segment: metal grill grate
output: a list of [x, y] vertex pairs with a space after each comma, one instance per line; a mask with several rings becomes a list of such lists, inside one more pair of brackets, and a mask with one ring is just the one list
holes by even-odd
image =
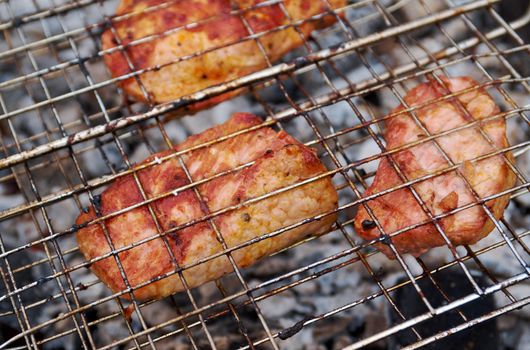
[[[362, 348], [411, 330], [413, 337], [407, 348], [417, 348], [528, 305], [530, 294], [514, 289], [529, 284], [528, 209], [523, 205], [529, 196], [528, 166], [530, 90], [527, 66], [530, 48], [518, 32], [530, 22], [530, 11], [509, 23], [498, 13], [503, 1], [455, 1], [401, 0], [397, 1], [367, 0], [351, 1], [346, 7], [327, 13], [336, 17], [337, 24], [304, 41], [304, 46], [278, 63], [269, 61], [258, 39], [269, 32], [254, 33], [247, 24], [248, 35], [243, 40], [256, 40], [269, 68], [164, 104], [147, 106], [128, 100], [116, 83], [132, 77], [141, 85], [142, 74], [157, 67], [139, 70], [131, 66], [132, 73], [111, 79], [103, 63], [103, 56], [126, 47], [101, 50], [101, 31], [137, 13], [111, 17], [117, 3], [98, 0], [46, 1], [31, 0], [18, 2], [0, 1], [2, 48], [0, 55], [0, 130], [1, 134], [0, 185], [2, 200], [0, 216], [0, 271], [4, 286], [0, 300], [0, 325], [10, 324], [15, 333], [2, 334], [1, 348], [50, 348], [68, 341], [80, 348], [160, 348], [164, 342], [179, 339], [190, 348], [225, 348], [212, 325], [222, 319], [234, 325], [243, 349], [284, 347], [304, 329], [313, 329], [333, 318], [379, 301], [395, 315], [394, 321], [354, 341], [348, 349]], [[148, 155], [167, 148], [241, 107], [268, 118], [258, 128], [269, 126], [285, 130], [316, 149], [329, 171], [304, 183], [331, 175], [340, 197], [339, 217], [330, 234], [317, 239], [309, 239], [257, 264], [266, 264], [278, 257], [285, 260], [294, 251], [310, 250], [322, 238], [342, 242], [324, 256], [295, 260], [295, 266], [263, 279], [252, 279], [252, 267], [242, 272], [231, 257], [232, 251], [304, 224], [305, 220], [228, 249], [217, 229], [216, 234], [226, 250], [188, 266], [177, 266], [170, 274], [182, 275], [182, 271], [223, 254], [228, 255], [235, 273], [210, 284], [210, 298], [198, 297], [197, 288], [163, 300], [141, 303], [135, 299], [128, 284], [125, 292], [111, 294], [86, 268], [95, 261], [113, 255], [120, 266], [118, 253], [198, 222], [188, 223], [109, 253], [91, 261], [83, 261], [75, 243], [73, 221], [78, 211], [98, 199], [96, 194], [115, 179], [131, 173], [144, 194], [136, 175], [139, 170], [234, 136], [230, 135], [133, 168], [133, 164]], [[430, 223], [473, 206], [482, 206], [497, 228], [487, 239], [473, 247], [452, 247], [441, 227], [436, 226], [448, 245], [437, 249], [445, 258], [434, 261], [397, 255], [397, 261], [386, 261], [372, 246], [379, 241], [359, 242], [353, 230], [353, 209], [369, 200], [360, 196], [373, 177], [376, 163], [382, 157], [455, 131], [429, 136], [397, 149], [385, 150], [381, 129], [391, 107], [403, 102], [404, 92], [424, 77], [453, 76], [462, 72], [475, 77], [494, 96], [504, 111], [488, 119], [506, 118], [509, 131], [516, 129], [524, 135], [509, 135], [512, 146], [484, 155], [480, 159], [512, 151], [517, 162], [504, 158], [519, 180], [513, 188], [438, 216], [428, 214]], [[269, 312], [278, 298], [352, 267], [374, 287], [322, 312], [298, 315], [298, 321], [289, 327], [279, 325]], [[249, 94], [194, 116], [171, 120], [164, 117], [193, 103], [242, 87], [249, 87]], [[437, 276], [447, 270], [458, 271], [469, 284], [469, 291], [455, 299], [448, 296], [449, 286], [437, 282]], [[413, 316], [396, 302], [396, 292], [411, 286], [417, 291], [416, 300], [426, 311]], [[417, 329], [423, 324], [456, 310], [459, 324], [427, 335]], [[461, 311], [465, 305], [494, 295], [497, 306], [471, 319]], [[496, 221], [485, 202], [509, 193], [512, 200], [504, 218]], [[144, 315], [155, 305], [172, 305], [173, 317], [154, 321]], [[425, 292], [424, 281], [430, 281], [446, 301], [436, 306]], [[499, 254], [514, 267], [500, 274], [490, 262], [493, 253]], [[410, 188], [417, 182], [456, 169], [453, 164], [446, 169], [389, 189]], [[214, 226], [212, 218], [250, 203], [244, 202], [200, 218]], [[405, 278], [388, 282], [384, 270], [398, 271]], [[100, 330], [115, 327], [125, 331], [104, 339]], [[288, 17], [282, 0], [263, 1], [259, 6], [278, 5]], [[251, 200], [258, 201], [302, 184], [296, 184]], [[160, 33], [126, 45], [135, 45], [169, 34]], [[144, 10], [153, 11], [176, 1], [167, 0]], [[129, 292], [132, 302], [128, 307], [118, 296]], [[173, 194], [169, 192], [142, 202], [141, 206]], [[302, 35], [299, 28], [306, 20], [289, 23]], [[99, 224], [120, 212], [95, 219]], [[208, 180], [190, 181], [192, 189]], [[428, 48], [428, 37], [441, 39]], [[240, 15], [249, 9], [234, 8], [233, 13]], [[474, 121], [458, 129], [480, 126]], [[257, 321], [249, 329], [248, 314]], [[477, 272], [484, 276], [486, 283], [478, 282]], [[408, 229], [387, 233], [392, 237]], [[407, 106], [405, 113], [417, 110]]]

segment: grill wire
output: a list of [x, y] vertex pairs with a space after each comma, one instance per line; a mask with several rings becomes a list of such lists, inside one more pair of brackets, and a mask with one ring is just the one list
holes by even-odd
[[[381, 114], [369, 107], [370, 97], [383, 91], [394, 106], [402, 102], [412, 115], [418, 107], [411, 108], [403, 102], [404, 92], [418, 81], [452, 74], [453, 68], [466, 63], [480, 77], [481, 85], [502, 102], [503, 112], [488, 119], [502, 118], [528, 126], [528, 104], [522, 105], [512, 97], [512, 90], [530, 94], [529, 80], [511, 59], [517, 55], [529, 60], [530, 47], [516, 31], [530, 22], [530, 11], [508, 24], [495, 7], [497, 1], [446, 1], [444, 9], [427, 0], [402, 0], [398, 1], [360, 0], [326, 14], [334, 16], [338, 23], [303, 42], [305, 51], [278, 63], [270, 62], [258, 38], [287, 26], [255, 34], [242, 16], [248, 9], [233, 8], [249, 32], [245, 40], [255, 40], [269, 67], [260, 71], [164, 104], [144, 106], [127, 100], [116, 83], [132, 77], [142, 86], [142, 73], [156, 68], [136, 70], [129, 59], [131, 73], [114, 78], [94, 67], [116, 49], [128, 54], [124, 45], [102, 51], [99, 38], [103, 30], [117, 22], [138, 14], [129, 13], [111, 18], [115, 5], [98, 0], [49, 1], [49, 8], [34, 0], [32, 10], [16, 16], [9, 1], [1, 1], [3, 45], [0, 62], [13, 68], [10, 76], [0, 81], [1, 129], [0, 185], [13, 185], [21, 203], [1, 205], [0, 224], [11, 226], [22, 217], [28, 217], [30, 234], [15, 246], [6, 244], [10, 237], [0, 231], [0, 268], [4, 289], [0, 319], [16, 318], [19, 334], [6, 338], [0, 348], [39, 348], [74, 334], [83, 349], [138, 348], [157, 348], [162, 340], [182, 335], [195, 349], [201, 336], [211, 349], [221, 348], [209, 326], [217, 319], [226, 317], [236, 324], [246, 349], [282, 347], [282, 341], [307, 327], [317, 327], [323, 320], [381, 298], [398, 316], [397, 322], [350, 345], [349, 350], [367, 346], [406, 330], [412, 331], [416, 339], [408, 347], [417, 348], [530, 304], [530, 295], [513, 294], [511, 287], [529, 282], [529, 249], [525, 240], [530, 230], [516, 228], [508, 217], [496, 221], [485, 202], [509, 193], [516, 215], [525, 216], [524, 210], [517, 212], [516, 200], [529, 195], [528, 171], [518, 165], [530, 148], [528, 133], [526, 139], [480, 157], [482, 159], [512, 151], [518, 162], [503, 158], [519, 179], [513, 188], [438, 216], [426, 213], [433, 224], [445, 216], [476, 205], [482, 206], [495, 225], [494, 242], [478, 247], [453, 248], [439, 224], [438, 231], [445, 238], [449, 259], [434, 265], [397, 254], [397, 260], [388, 263], [399, 267], [406, 279], [391, 285], [382, 280], [374, 259], [380, 255], [372, 246], [382, 239], [360, 242], [353, 232], [353, 210], [367, 201], [360, 196], [375, 173], [362, 168], [383, 157], [423, 142], [432, 141], [455, 130], [430, 136], [414, 143], [386, 151], [381, 130], [384, 120], [394, 116]], [[148, 200], [137, 177], [138, 171], [176, 157], [188, 174], [181, 155], [234, 136], [230, 135], [133, 168], [134, 162], [140, 160], [130, 151], [132, 143], [141, 144], [146, 154], [160, 151], [152, 140], [153, 133], [168, 148], [194, 131], [193, 118], [204, 121], [205, 111], [194, 117], [168, 121], [164, 116], [192, 103], [246, 86], [259, 114], [269, 117], [260, 125], [237, 134], [268, 126], [286, 130], [317, 150], [329, 172], [234, 206], [213, 212], [202, 218], [113, 251], [92, 261], [83, 261], [76, 245], [69, 245], [78, 227], [56, 229], [59, 212], [52, 209], [59, 204], [71, 205], [77, 212], [98, 199], [98, 193], [115, 179], [132, 173], [145, 199], [141, 206], [171, 195], [173, 191]], [[156, 239], [200, 221], [207, 221], [215, 228], [213, 217], [332, 174], [340, 198], [338, 219], [330, 233], [348, 244], [348, 248], [311, 261], [298, 262], [298, 267], [259, 283], [252, 283], [231, 257], [232, 251], [333, 213], [326, 213], [269, 233], [239, 246], [228, 248], [217, 228], [215, 232], [225, 251], [188, 266], [179, 266], [162, 277], [178, 273], [185, 285], [181, 271], [225, 253], [232, 265], [239, 288], [227, 288], [224, 278], [214, 282], [218, 297], [206, 303], [198, 303], [195, 291], [186, 287], [187, 308], [180, 306], [174, 297], [169, 298], [178, 315], [153, 325], [147, 323], [142, 314], [150, 305], [167, 301], [138, 302], [130, 290], [117, 254], [149, 240]], [[278, 331], [264, 315], [261, 302], [349, 266], [362, 268], [378, 290], [320, 314], [303, 317], [292, 327]], [[96, 261], [113, 255], [126, 282], [127, 290], [119, 293], [80, 298], [102, 282], [93, 277], [91, 281], [80, 283], [76, 277]], [[446, 286], [436, 283], [436, 274], [455, 268], [462, 272], [473, 291], [453, 301], [443, 293]], [[501, 248], [518, 263], [519, 272], [499, 277], [480, 258]], [[395, 302], [394, 292], [412, 285], [426, 312], [410, 318]], [[504, 294], [505, 303], [473, 319], [461, 313], [461, 307], [482, 297]], [[417, 326], [456, 310], [460, 323], [443, 332], [425, 336], [416, 330]], [[104, 327], [115, 319], [123, 321], [129, 333], [106, 344], [98, 344], [96, 326]], [[437, 32], [448, 44], [432, 53], [416, 39], [421, 31]], [[423, 280], [430, 280], [447, 301], [443, 306], [433, 306], [419, 284]], [[253, 339], [247, 330], [241, 312], [248, 307], [254, 313], [264, 337]], [[358, 61], [366, 74], [353, 82], [340, 66], [349, 60]], [[108, 168], [103, 175], [83, 165], [87, 153], [103, 160]], [[337, 122], [332, 109], [339, 104], [348, 105], [350, 126], [344, 127]], [[349, 149], [369, 141], [376, 149], [375, 153], [354, 159]], [[51, 303], [60, 305], [58, 314], [48, 319], [36, 318], [30, 315]], [[14, 267], [16, 256], [40, 249], [46, 256]], [[93, 319], [90, 311], [104, 303], [115, 303], [116, 312]], [[18, 91], [31, 102], [12, 109], [6, 95], [10, 91]], [[404, 6], [417, 6], [419, 17], [405, 20], [395, 14]], [[454, 20], [465, 29], [461, 38], [452, 38], [445, 25]], [[390, 189], [409, 188], [418, 181], [457, 169], [452, 163], [448, 168]], [[389, 49], [403, 53], [401, 65], [394, 65], [385, 58]], [[29, 280], [21, 278], [26, 271], [46, 266], [44, 275]], [[358, 30], [377, 18], [384, 26], [366, 33]], [[22, 132], [20, 120], [43, 127], [32, 133]], [[477, 28], [477, 12], [491, 25], [487, 32]], [[54, 174], [54, 180], [44, 185], [38, 179], [43, 170]], [[289, 17], [282, 0], [270, 0], [257, 6], [279, 5], [285, 16]], [[59, 292], [46, 296], [38, 292], [54, 282]], [[479, 285], [472, 269], [480, 271], [488, 280], [488, 286]], [[196, 186], [212, 179], [193, 181], [177, 191], [192, 188], [200, 196]], [[104, 227], [104, 221], [128, 210], [132, 207], [93, 220]], [[44, 53], [50, 55], [50, 64], [43, 68], [36, 57]], [[49, 86], [55, 80], [63, 81], [65, 90], [58, 93]], [[320, 37], [333, 36], [341, 39], [332, 45], [323, 45]], [[136, 45], [169, 34], [161, 33], [127, 44]], [[168, 0], [143, 10], [152, 12], [176, 1]], [[66, 322], [70, 326], [42, 338], [42, 330], [59, 329]], [[78, 27], [65, 24], [67, 16], [78, 16]], [[75, 101], [77, 112], [63, 108], [65, 101]], [[99, 14], [98, 20], [89, 24], [85, 13]], [[320, 91], [301, 81], [309, 75]], [[306, 20], [289, 23], [302, 36], [299, 28]], [[131, 297], [130, 306], [118, 297], [124, 293]], [[286, 250], [303, 249], [310, 239]], [[37, 36], [27, 28], [32, 25], [41, 28]], [[198, 51], [194, 56], [180, 58], [171, 64], [207, 53]], [[280, 105], [269, 102], [270, 96], [283, 100]], [[36, 293], [41, 296], [28, 302], [27, 294]], [[492, 69], [488, 62], [495, 60], [501, 69]], [[482, 127], [475, 122], [459, 128]], [[21, 64], [22, 59], [30, 62], [30, 70]], [[246, 164], [215, 177], [250, 166]], [[408, 229], [387, 233], [392, 237]], [[55, 35], [51, 23], [62, 32]], [[151, 99], [143, 87], [146, 100]]]

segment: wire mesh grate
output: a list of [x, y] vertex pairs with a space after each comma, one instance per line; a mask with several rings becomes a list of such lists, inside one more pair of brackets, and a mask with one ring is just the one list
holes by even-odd
[[[329, 10], [306, 20], [293, 21], [281, 0], [262, 1], [250, 8], [233, 7], [231, 14], [240, 18], [248, 33], [242, 40], [256, 42], [267, 68], [165, 103], [154, 104], [146, 88], [141, 88], [147, 103], [137, 103], [126, 96], [118, 84], [133, 77], [141, 87], [143, 74], [162, 67], [136, 68], [129, 59], [129, 73], [113, 78], [102, 59], [116, 50], [127, 56], [128, 48], [198, 25], [190, 23], [125, 44], [116, 36], [117, 47], [102, 49], [100, 35], [118, 22], [143, 13], [114, 14], [117, 2], [96, 0], [0, 1], [0, 108], [0, 199], [0, 272], [3, 284], [0, 296], [0, 348], [81, 348], [85, 349], [174, 348], [308, 348], [311, 343], [327, 348], [415, 348], [442, 341], [492, 319], [512, 314], [530, 303], [528, 257], [529, 127], [530, 91], [527, 62], [530, 49], [525, 31], [530, 21], [530, 10], [508, 20], [503, 11], [514, 4], [508, 1], [357, 0], [332, 11], [328, 0], [321, 0]], [[401, 255], [389, 240], [397, 259], [390, 262], [374, 246], [412, 228], [408, 227], [370, 241], [360, 241], [352, 228], [357, 208], [384, 193], [361, 197], [373, 179], [379, 159], [428, 141], [436, 144], [442, 136], [468, 128], [483, 128], [477, 121], [432, 136], [423, 126], [426, 137], [395, 149], [385, 149], [384, 122], [402, 113], [414, 116], [420, 106], [407, 106], [403, 96], [421, 80], [469, 74], [481, 85], [439, 98], [447, 101], [472, 90], [487, 89], [502, 109], [486, 120], [506, 119], [510, 146], [480, 156], [477, 160], [501, 155], [518, 179], [514, 187], [483, 199], [476, 194], [474, 202], [435, 216], [427, 211], [428, 220], [415, 226], [433, 223], [447, 244], [420, 258]], [[286, 131], [308, 146], [315, 147], [328, 172], [231, 207], [209, 212], [206, 216], [165, 231], [157, 224], [157, 234], [117, 249], [106, 232], [111, 252], [85, 262], [74, 239], [78, 226], [71, 224], [81, 210], [96, 203], [102, 190], [115, 180], [131, 174], [143, 197], [143, 202], [93, 220], [105, 230], [105, 220], [172, 195], [174, 190], [147, 198], [137, 172], [172, 159], [178, 159], [190, 182], [174, 191], [192, 189], [202, 202], [199, 185], [252, 165], [248, 164], [197, 181], [192, 178], [181, 157], [192, 151], [266, 126]], [[173, 256], [174, 269], [156, 279], [179, 275], [186, 291], [158, 301], [139, 302], [132, 292], [146, 285], [129, 286], [118, 254], [190, 226], [203, 221], [213, 226], [224, 251], [181, 267]], [[331, 175], [340, 198], [337, 210], [286, 226], [239, 245], [228, 247], [213, 219], [217, 216]], [[318, 238], [310, 238], [261, 261], [251, 268], [241, 269], [231, 256], [235, 251], [335, 213], [339, 215], [330, 232]], [[481, 206], [495, 225], [495, 232], [474, 246], [454, 247], [438, 222], [443, 218], [475, 206]], [[236, 111], [248, 111], [264, 117], [263, 124], [135, 166], [147, 156], [173, 147], [187, 137], [220, 122]], [[182, 272], [219, 256], [228, 256], [234, 273], [197, 288], [188, 288]], [[271, 61], [260, 41], [267, 33], [293, 27], [304, 44], [278, 62]], [[92, 263], [110, 257], [116, 260], [128, 288], [113, 294], [88, 269]], [[278, 6], [290, 24], [256, 33], [243, 17], [250, 10]], [[188, 105], [244, 87], [246, 94], [192, 116], [185, 116]], [[403, 183], [384, 192], [408, 188], [414, 193], [414, 184], [459, 169], [449, 161], [447, 168], [410, 181], [401, 173]], [[336, 24], [304, 38], [301, 25], [331, 15]], [[512, 198], [504, 217], [497, 221], [486, 203], [507, 194]], [[471, 317], [465, 307], [490, 298], [495, 299], [495, 306]], [[452, 288], [442, 276], [449, 271], [465, 283], [462, 294], [452, 295]], [[398, 296], [410, 290], [421, 310], [415, 313], [403, 306]], [[426, 333], [423, 324], [442, 320], [451, 313], [458, 321]], [[160, 10], [179, 1], [151, 1], [142, 13]], [[171, 66], [223, 47], [215, 47], [166, 63]], [[425, 291], [432, 284], [441, 302]], [[406, 108], [389, 114], [400, 103]], [[150, 208], [154, 223], [159, 220]], [[511, 150], [514, 161], [505, 155]], [[128, 294], [130, 302], [119, 297]]]

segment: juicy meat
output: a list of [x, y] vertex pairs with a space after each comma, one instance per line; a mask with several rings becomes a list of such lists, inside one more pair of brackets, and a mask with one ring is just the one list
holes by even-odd
[[[459, 170], [481, 198], [498, 193], [513, 186], [515, 182], [515, 176], [501, 155], [486, 158], [479, 161], [471, 161], [477, 157], [508, 146], [505, 130], [505, 119], [500, 118], [482, 122], [482, 128], [493, 142], [494, 148], [480, 132], [476, 125], [437, 138], [438, 143], [455, 165], [460, 163]], [[431, 135], [440, 133], [499, 113], [499, 108], [483, 88], [458, 95], [459, 104], [454, 98], [430, 104], [417, 110], [416, 115]], [[472, 193], [455, 170], [418, 183], [413, 186], [432, 214], [438, 215], [477, 201]], [[427, 220], [428, 217], [414, 197], [410, 189], [404, 188], [366, 202], [387, 234]], [[438, 223], [454, 245], [472, 244], [487, 236], [494, 226], [482, 206], [478, 205], [442, 218]], [[391, 156], [409, 181], [446, 168], [450, 165], [433, 142], [429, 141], [398, 152]], [[445, 241], [434, 225], [430, 223], [401, 233], [391, 238], [399, 252], [418, 256], [434, 247], [444, 245]], [[454, 92], [460, 91], [479, 85], [469, 77], [448, 78], [442, 77], [444, 84], [433, 81], [421, 84], [409, 91], [404, 99], [409, 106], [420, 105]], [[388, 119], [385, 135], [388, 151], [426, 137], [408, 112]], [[403, 183], [385, 156], [380, 162], [373, 184], [365, 191], [365, 196], [375, 194]], [[374, 224], [364, 207], [360, 207], [355, 222], [356, 231], [365, 239], [369, 240], [380, 237], [380, 231]], [[496, 218], [500, 218], [509, 200], [509, 194], [486, 202]], [[388, 246], [379, 243], [378, 248], [392, 259], [393, 254]], [[403, 110], [404, 106], [400, 106], [392, 112]], [[511, 153], [506, 156], [511, 159]]]
[[[204, 201], [200, 202], [192, 188], [152, 201], [151, 206], [161, 227], [165, 231], [204, 217], [208, 211], [213, 212], [297, 183], [327, 171], [313, 150], [303, 145], [284, 132], [276, 132], [266, 126], [193, 151], [182, 156], [193, 180], [198, 181], [253, 161], [252, 165], [234, 173], [227, 174], [206, 182], [197, 187]], [[229, 248], [307, 218], [337, 209], [337, 194], [328, 176], [217, 216], [213, 220]], [[135, 286], [175, 269], [169, 253], [160, 237], [118, 254], [130, 285]], [[166, 235], [176, 261], [180, 266], [191, 264], [223, 250], [210, 223], [203, 221]], [[240, 249], [231, 253], [240, 268], [250, 265], [259, 259], [288, 246], [308, 236], [327, 232], [337, 216], [332, 214]], [[126, 246], [158, 233], [147, 206], [144, 205], [106, 220], [105, 224], [115, 249]], [[139, 179], [149, 199], [190, 183], [176, 156], [166, 161], [139, 171]], [[179, 150], [183, 150], [262, 123], [259, 118], [251, 114], [237, 113], [227, 122], [192, 137], [173, 149], [152, 156], [143, 163], [161, 158]], [[143, 201], [133, 176], [129, 175], [118, 179], [101, 194], [100, 215], [107, 215]], [[183, 274], [189, 287], [194, 287], [233, 271], [228, 258], [224, 255], [185, 270]], [[77, 236], [79, 246], [86, 259], [92, 259], [111, 251], [100, 224], [94, 223], [79, 230]], [[135, 291], [135, 296], [143, 300], [163, 297], [182, 290], [183, 286], [177, 274], [147, 285]], [[115, 292], [125, 289], [125, 285], [114, 258], [109, 257], [92, 264], [91, 270]], [[92, 208], [78, 216], [76, 223], [81, 225], [98, 217]]]
[[[239, 14], [230, 14], [234, 3], [242, 9], [251, 7], [265, 0], [200, 0], [172, 1], [156, 10], [144, 11], [145, 8], [164, 3], [168, 0], [122, 0], [115, 15], [130, 13], [140, 13], [112, 23], [120, 42], [125, 46], [132, 41], [154, 35], [159, 35], [151, 40], [127, 48], [126, 53], [134, 68], [138, 70], [178, 61], [153, 71], [140, 75], [141, 82], [155, 103], [167, 102], [211, 86], [231, 80], [267, 67], [267, 64], [255, 39], [236, 44], [241, 39], [250, 35]], [[254, 33], [260, 33], [291, 23], [279, 4], [272, 4], [241, 13]], [[302, 45], [303, 41], [298, 32], [291, 28], [270, 32], [261, 37], [260, 41], [271, 62], [277, 60], [291, 50]], [[327, 0], [306, 1], [302, 0], [283, 0], [286, 11], [293, 21], [303, 20], [328, 11]], [[124, 52], [119, 50], [105, 56], [105, 61], [113, 76], [117, 77], [131, 72]], [[333, 15], [327, 14], [318, 20], [309, 21], [300, 26], [301, 32], [305, 38], [315, 29], [331, 25], [335, 19]], [[136, 100], [145, 101], [145, 96], [136, 80], [132, 78], [121, 83], [124, 90]], [[219, 103], [240, 93], [242, 91], [233, 91], [190, 106], [189, 110], [197, 110]], [[118, 45], [112, 29], [103, 32], [102, 43], [104, 49], [109, 49]], [[339, 8], [346, 5], [347, 0], [328, 0], [333, 8]], [[206, 22], [184, 29], [180, 27], [199, 21]], [[206, 50], [211, 50], [204, 54], [192, 56]]]

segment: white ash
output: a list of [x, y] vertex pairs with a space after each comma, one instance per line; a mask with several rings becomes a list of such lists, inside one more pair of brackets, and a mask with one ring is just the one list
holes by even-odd
[[286, 314], [293, 312], [299, 312], [305, 314], [312, 312], [311, 308], [304, 307], [296, 298], [293, 293], [289, 292], [290, 293], [283, 293], [280, 295], [271, 297], [264, 300], [259, 303], [261, 309], [265, 317], [272, 319], [277, 319]]
[[[122, 155], [114, 142], [107, 142], [102, 145], [100, 144], [96, 147], [97, 141], [91, 140], [83, 144], [83, 148], [91, 148], [90, 150], [82, 153], [77, 157], [82, 161], [83, 167], [83, 173], [90, 178], [94, 178], [111, 173], [111, 167], [118, 169], [124, 166], [124, 160]], [[123, 147], [127, 150], [126, 145], [122, 144]], [[108, 158], [106, 161], [104, 157]]]
[[236, 112], [247, 111], [252, 111], [252, 105], [246, 96], [241, 96], [226, 102], [222, 103], [204, 111], [201, 111], [193, 115], [182, 118], [181, 123], [186, 127], [188, 132], [192, 134], [200, 133], [206, 129], [224, 122], [228, 119], [230, 115]]

